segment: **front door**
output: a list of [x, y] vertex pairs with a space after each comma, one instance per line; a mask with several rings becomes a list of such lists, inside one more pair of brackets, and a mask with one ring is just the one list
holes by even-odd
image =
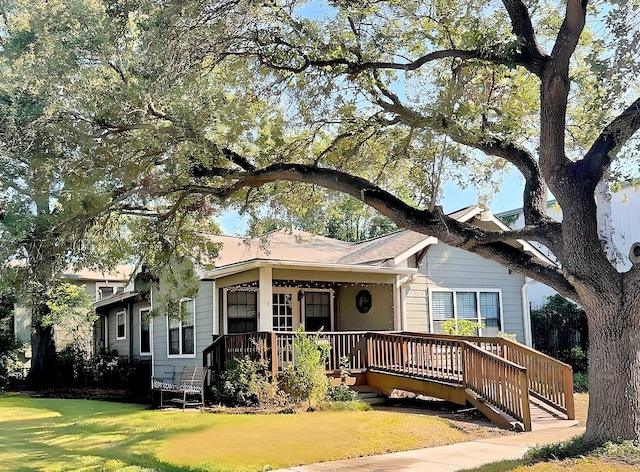
[[298, 289], [292, 288], [274, 287], [272, 295], [272, 309], [273, 331], [294, 331], [298, 326], [300, 322], [300, 304], [297, 297]]

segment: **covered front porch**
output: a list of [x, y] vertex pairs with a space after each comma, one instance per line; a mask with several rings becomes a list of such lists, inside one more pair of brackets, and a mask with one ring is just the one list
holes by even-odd
[[417, 270], [412, 268], [394, 269], [387, 267], [360, 267], [316, 264], [278, 263], [263, 261], [254, 261], [227, 267], [210, 273], [219, 302], [215, 310], [218, 327], [217, 332], [223, 334], [236, 334], [261, 331], [295, 332], [302, 324], [306, 330], [315, 331], [322, 329], [326, 332], [379, 330], [389, 331], [402, 329], [400, 288]]

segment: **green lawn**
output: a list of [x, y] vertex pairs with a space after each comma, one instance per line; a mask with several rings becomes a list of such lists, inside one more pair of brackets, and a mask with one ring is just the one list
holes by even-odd
[[0, 398], [0, 470], [85, 471], [116, 471], [137, 472], [153, 469], [180, 471], [262, 470], [269, 467], [273, 469], [308, 463], [440, 445], [469, 440], [489, 433], [479, 428], [467, 432], [446, 420], [425, 415], [379, 411], [321, 411], [291, 415], [237, 415], [174, 411], [146, 410], [145, 406], [84, 400], [45, 399], [9, 396]]

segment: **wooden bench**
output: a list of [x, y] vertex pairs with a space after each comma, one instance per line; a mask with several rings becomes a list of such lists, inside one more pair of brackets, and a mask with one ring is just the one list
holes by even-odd
[[207, 369], [200, 366], [185, 366], [181, 374], [179, 383], [168, 382], [160, 379], [153, 379], [152, 390], [160, 392], [160, 408], [164, 408], [164, 394], [166, 393], [171, 396], [167, 401], [182, 404], [183, 412], [187, 406], [200, 406], [204, 411], [204, 403], [205, 385], [207, 374]]

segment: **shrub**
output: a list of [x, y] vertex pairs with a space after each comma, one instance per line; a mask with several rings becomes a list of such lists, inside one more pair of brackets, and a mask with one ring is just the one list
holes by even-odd
[[517, 334], [515, 333], [507, 333], [500, 331], [498, 331], [497, 336], [500, 338], [515, 341], [517, 341]]
[[588, 392], [588, 374], [582, 373], [575, 373], [573, 376], [574, 393], [584, 393]]
[[286, 403], [286, 395], [278, 387], [276, 380], [270, 377], [265, 361], [255, 361], [247, 356], [243, 358], [229, 360], [226, 365], [226, 369], [221, 375], [221, 379], [217, 386], [216, 393], [221, 402], [229, 406], [253, 406], [266, 407], [279, 406]]
[[575, 436], [567, 440], [551, 444], [539, 446], [534, 446], [525, 453], [523, 460], [528, 464], [552, 460], [561, 460], [566, 458], [578, 456], [586, 452], [582, 444], [582, 435], [579, 436]]
[[472, 336], [477, 335], [477, 331], [485, 327], [483, 323], [474, 322], [469, 320], [461, 319], [450, 319], [443, 322], [442, 326], [444, 333], [449, 335]]
[[328, 358], [328, 352], [331, 346], [320, 343], [320, 332], [310, 335], [303, 333], [304, 328], [301, 324], [294, 338], [294, 363], [286, 366], [282, 375], [282, 389], [296, 402], [308, 402], [310, 408], [325, 400], [330, 383], [325, 373], [325, 368]]
[[327, 394], [327, 400], [330, 401], [343, 402], [350, 401], [354, 401], [358, 400], [358, 393], [350, 388], [345, 384], [341, 384], [334, 387], [329, 387]]
[[12, 374], [17, 369], [15, 368], [19, 365], [18, 354], [22, 347], [22, 343], [15, 337], [12, 334], [0, 332], [0, 391], [4, 390], [10, 382]]
[[580, 347], [573, 347], [570, 351], [570, 363], [574, 369], [575, 372], [582, 373], [586, 373], [588, 370], [588, 362], [587, 353]]

